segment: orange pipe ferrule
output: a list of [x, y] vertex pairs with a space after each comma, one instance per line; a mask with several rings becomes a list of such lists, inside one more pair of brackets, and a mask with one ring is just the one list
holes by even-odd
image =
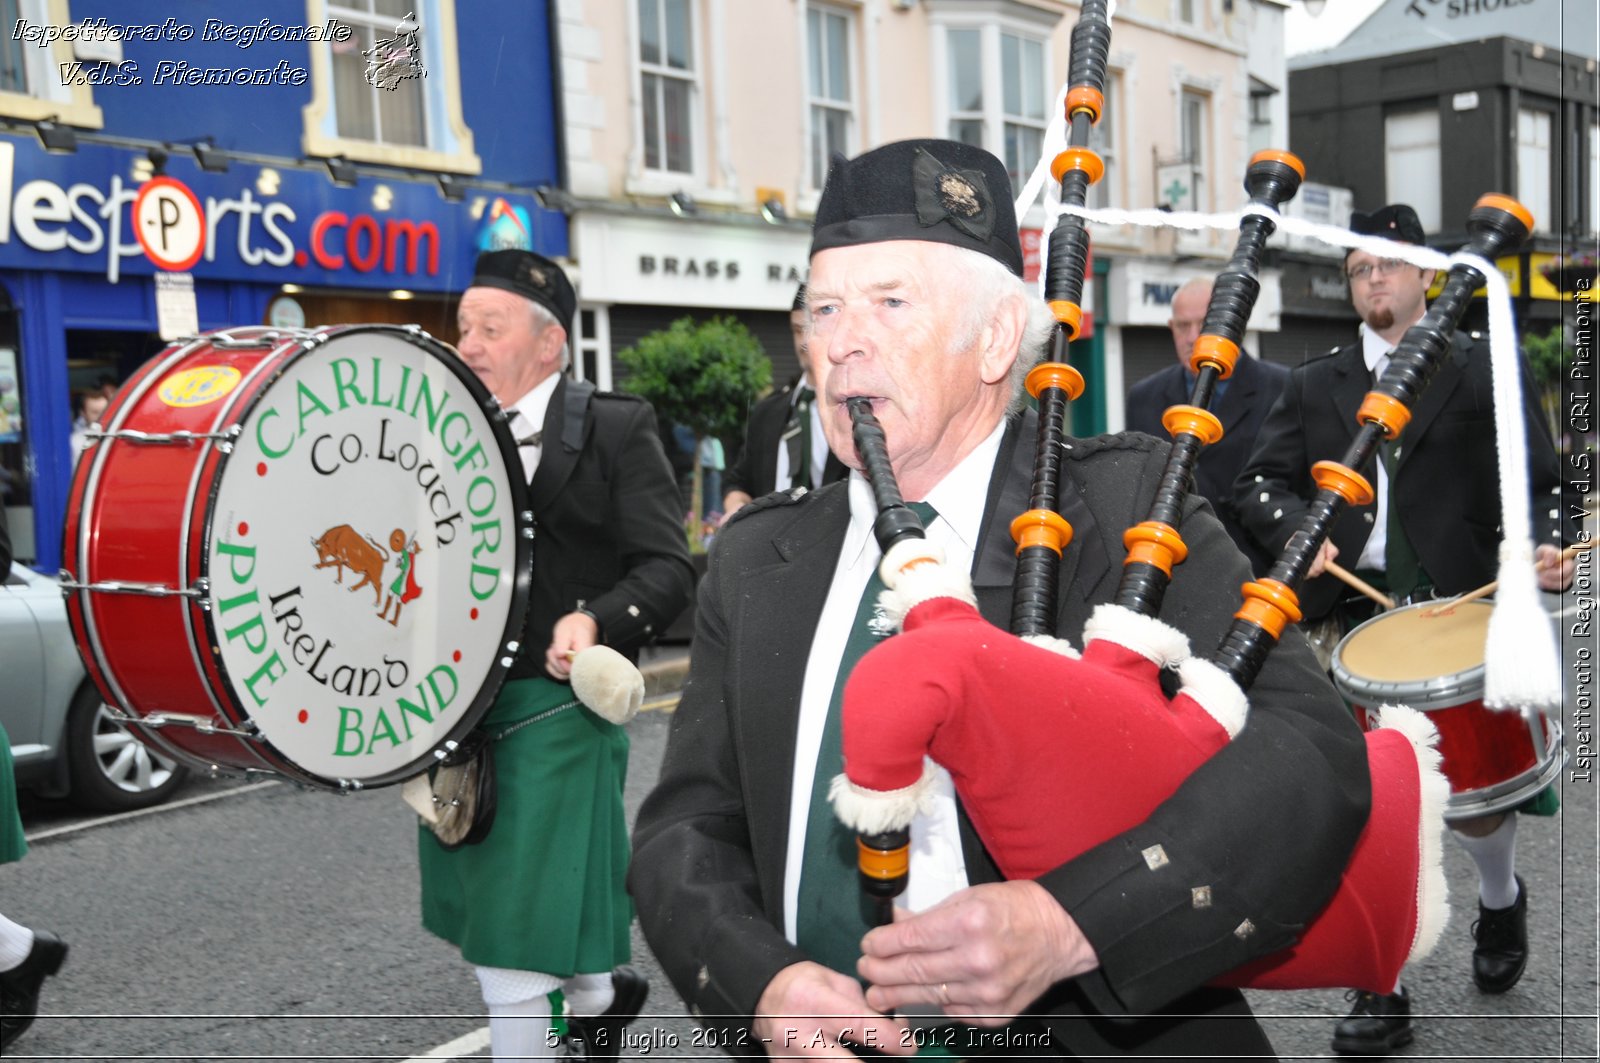
[[1409, 422], [1412, 414], [1403, 402], [1377, 391], [1368, 391], [1357, 414], [1357, 421], [1361, 424], [1377, 424], [1384, 429], [1386, 439], [1392, 440], [1399, 436]]
[[870, 847], [858, 835], [858, 867], [861, 873], [873, 879], [884, 881], [908, 875], [909, 869], [909, 844], [892, 850], [881, 850]]
[[1197, 373], [1206, 365], [1213, 365], [1217, 369], [1220, 379], [1229, 379], [1241, 353], [1238, 345], [1225, 337], [1209, 334], [1202, 334], [1196, 341], [1190, 360], [1191, 370]]
[[1083, 112], [1090, 115], [1091, 124], [1098, 124], [1104, 108], [1104, 98], [1101, 91], [1091, 86], [1084, 85], [1071, 88], [1066, 97], [1064, 111], [1069, 124], [1076, 113]]
[[1061, 388], [1071, 401], [1080, 397], [1085, 387], [1085, 382], [1081, 373], [1072, 366], [1057, 362], [1046, 362], [1036, 366], [1030, 371], [1025, 379], [1025, 385], [1030, 394], [1037, 400], [1045, 389], [1052, 387]]
[[1187, 547], [1178, 531], [1169, 525], [1157, 522], [1146, 521], [1126, 530], [1123, 537], [1124, 544], [1129, 552], [1124, 564], [1147, 563], [1158, 567], [1170, 578], [1174, 565], [1183, 563], [1187, 556]]
[[1273, 149], [1265, 149], [1255, 153], [1250, 160], [1251, 166], [1259, 161], [1276, 161], [1284, 164], [1295, 170], [1302, 180], [1305, 178], [1306, 172], [1303, 162], [1296, 156], [1290, 152]]
[[1205, 409], [1190, 405], [1174, 405], [1163, 412], [1162, 425], [1175, 440], [1180, 433], [1188, 433], [1196, 436], [1204, 446], [1213, 445], [1223, 437], [1224, 429], [1219, 419]]
[[1244, 584], [1241, 589], [1246, 598], [1235, 617], [1254, 624], [1268, 632], [1275, 640], [1279, 639], [1288, 623], [1298, 622], [1302, 616], [1297, 597], [1289, 586], [1274, 580], [1259, 580]]
[[1373, 502], [1375, 494], [1370, 482], [1356, 470], [1335, 461], [1323, 460], [1314, 464], [1311, 471], [1312, 477], [1318, 488], [1336, 493], [1350, 505], [1363, 506]]
[[1059, 556], [1071, 541], [1073, 534], [1071, 526], [1060, 514], [1051, 510], [1033, 509], [1021, 514], [1013, 520], [1010, 526], [1011, 535], [1018, 544], [1017, 553], [1034, 546], [1046, 546]]
[[1531, 233], [1534, 229], [1535, 219], [1531, 212], [1519, 202], [1511, 197], [1495, 193], [1483, 194], [1475, 204], [1475, 207], [1483, 207], [1503, 210], [1517, 217]]
[[1103, 177], [1105, 170], [1104, 162], [1097, 152], [1087, 147], [1069, 147], [1055, 156], [1052, 162], [1051, 171], [1053, 177], [1059, 183], [1067, 173], [1073, 170], [1080, 170], [1084, 172], [1090, 184], [1098, 183]]
[[1062, 300], [1055, 300], [1048, 303], [1051, 311], [1056, 320], [1067, 330], [1069, 340], [1076, 339], [1081, 331], [1082, 317], [1082, 310], [1077, 304]]

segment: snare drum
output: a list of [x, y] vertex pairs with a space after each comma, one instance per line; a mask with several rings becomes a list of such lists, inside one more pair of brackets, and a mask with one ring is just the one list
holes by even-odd
[[1439, 731], [1442, 769], [1452, 786], [1446, 820], [1474, 818], [1513, 808], [1532, 797], [1555, 779], [1563, 764], [1561, 727], [1539, 712], [1489, 710], [1483, 705], [1484, 652], [1491, 606], [1488, 602], [1468, 602], [1443, 615], [1428, 618], [1421, 613], [1439, 603], [1419, 603], [1381, 614], [1353, 629], [1334, 650], [1331, 672], [1336, 686], [1353, 706], [1364, 730], [1374, 730], [1379, 706], [1395, 702], [1424, 712]]
[[396, 783], [427, 768], [486, 713], [512, 661], [528, 604], [532, 527], [519, 458], [497, 402], [451, 349], [413, 327], [345, 326], [318, 331], [234, 328], [169, 348], [145, 365], [115, 397], [75, 472], [66, 521], [63, 580], [74, 638], [102, 697], [129, 718], [130, 731], [168, 755], [204, 769], [269, 770], [313, 786], [348, 789]]

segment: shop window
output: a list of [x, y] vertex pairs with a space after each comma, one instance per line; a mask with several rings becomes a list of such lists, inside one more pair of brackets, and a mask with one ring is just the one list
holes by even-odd
[[699, 90], [693, 16], [689, 0], [637, 0], [639, 44], [637, 58], [642, 107], [642, 138], [645, 170], [692, 175], [695, 171], [695, 142], [694, 109]]
[[1441, 227], [1442, 203], [1442, 182], [1440, 158], [1439, 116], [1436, 109], [1390, 114], [1385, 119], [1386, 202], [1408, 203], [1415, 209], [1425, 232], [1437, 232]]
[[461, 173], [480, 173], [481, 165], [462, 114], [459, 78], [459, 57], [454, 0], [307, 0], [307, 24], [322, 24], [334, 18], [352, 31], [346, 39], [311, 44], [312, 102], [303, 109], [304, 143], [306, 154]]
[[1560, 228], [1552, 214], [1551, 185], [1551, 137], [1552, 117], [1549, 112], [1523, 108], [1517, 112], [1517, 198], [1534, 217], [1536, 231], [1556, 231]]
[[1208, 210], [1207, 169], [1209, 162], [1210, 95], [1185, 88], [1180, 94], [1180, 152], [1184, 161], [1192, 168], [1194, 185], [1193, 199], [1196, 209]]
[[833, 153], [854, 154], [853, 138], [856, 125], [856, 95], [853, 82], [853, 24], [848, 12], [825, 5], [813, 4], [807, 10], [807, 60], [809, 95], [809, 133], [812, 188], [821, 190]]
[[1590, 124], [1588, 131], [1588, 207], [1587, 230], [1591, 235], [1600, 230], [1600, 124]]
[[942, 101], [944, 126], [949, 138], [985, 148], [1002, 158], [1015, 186], [1025, 180], [1039, 160], [1050, 103], [1045, 97], [1054, 81], [1049, 66], [1048, 38], [1058, 17], [1017, 3], [1004, 4], [1002, 17], [995, 18], [993, 5], [952, 2], [929, 8], [935, 25], [936, 75], [944, 84], [936, 87], [936, 99]]
[[28, 27], [69, 25], [73, 20], [68, 0], [0, 0], [0, 115], [31, 121], [48, 118], [65, 125], [99, 129], [104, 125], [101, 110], [94, 104], [91, 86], [64, 84], [59, 70], [76, 62], [71, 41], [57, 40], [47, 44], [29, 39]]
[[[13, 342], [0, 342], [0, 503], [5, 509], [14, 552], [19, 560], [32, 560], [35, 556], [32, 539], [32, 490], [31, 464], [24, 428], [23, 378], [20, 353]], [[0, 310], [0, 331], [14, 333], [14, 314]]]

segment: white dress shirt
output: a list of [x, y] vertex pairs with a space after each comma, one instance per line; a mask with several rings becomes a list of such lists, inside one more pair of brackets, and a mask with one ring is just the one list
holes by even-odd
[[[513, 436], [517, 439], [522, 439], [542, 430], [550, 401], [560, 380], [560, 373], [553, 373], [510, 407], [507, 411]], [[519, 453], [526, 479], [530, 481], [538, 466], [542, 451], [542, 444], [519, 444]]]
[[[1373, 463], [1373, 483], [1376, 499], [1372, 530], [1354, 567], [1377, 571], [1386, 571], [1387, 520], [1389, 485], [1387, 472], [1381, 453], [1375, 453]], [[1387, 367], [1393, 347], [1363, 322], [1359, 327], [1364, 363], [1375, 380], [1379, 379]]]
[[[816, 759], [841, 660], [864, 588], [882, 556], [871, 530], [878, 512], [869, 483], [861, 472], [852, 472], [848, 480], [850, 522], [807, 662], [799, 710], [784, 887], [786, 937], [795, 942], [799, 884]], [[911, 825], [912, 847], [908, 888], [899, 905], [920, 912], [968, 885], [952, 783], [947, 771], [936, 766], [932, 812], [918, 815]], [[927, 531], [929, 541], [943, 547], [948, 565], [970, 573], [982, 522], [983, 508], [1004, 428], [1004, 420], [925, 497], [938, 514]]]

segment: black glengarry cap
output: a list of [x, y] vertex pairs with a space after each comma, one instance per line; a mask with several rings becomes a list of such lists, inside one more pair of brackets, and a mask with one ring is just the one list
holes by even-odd
[[577, 300], [574, 289], [561, 267], [554, 262], [532, 251], [511, 249], [485, 252], [478, 256], [471, 286], [497, 288], [525, 297], [550, 311], [565, 330], [570, 331]]
[[1371, 235], [1423, 246], [1426, 241], [1423, 227], [1414, 209], [1407, 204], [1390, 204], [1368, 213], [1357, 211], [1352, 213], [1349, 228], [1358, 235]]
[[954, 141], [925, 139], [894, 142], [850, 159], [835, 154], [815, 216], [811, 255], [830, 248], [899, 240], [921, 240], [968, 248], [995, 259], [1020, 278], [1023, 271], [1022, 251], [1012, 201], [1012, 189], [1003, 163], [985, 150]]

